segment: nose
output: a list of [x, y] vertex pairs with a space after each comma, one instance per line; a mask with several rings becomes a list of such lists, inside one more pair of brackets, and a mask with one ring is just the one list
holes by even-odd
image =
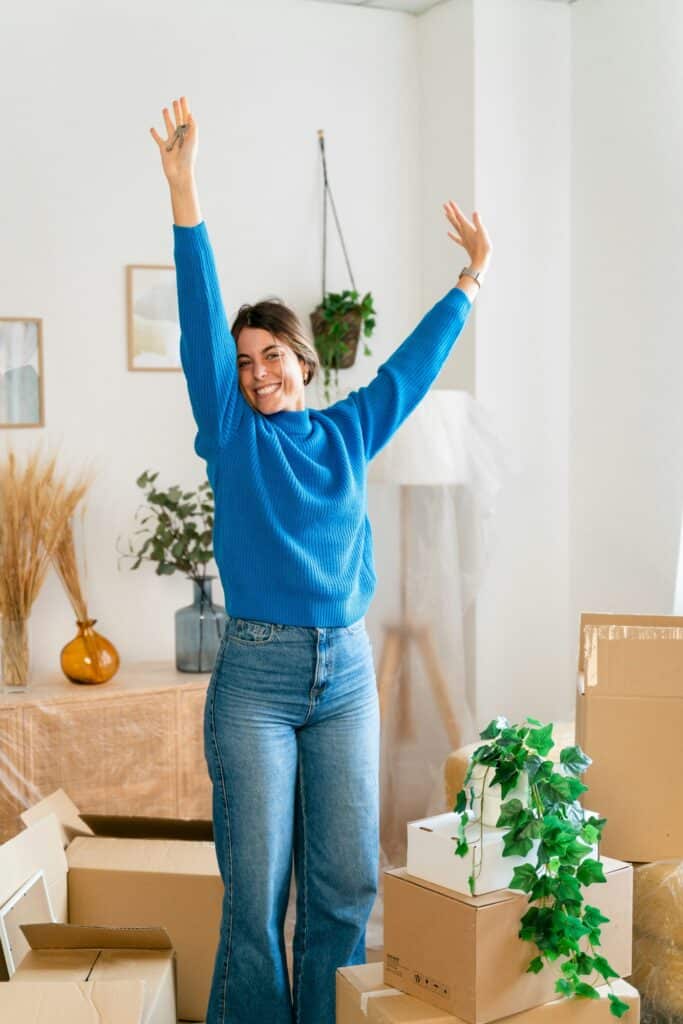
[[260, 380], [265, 376], [267, 372], [267, 368], [263, 365], [254, 364], [253, 369], [253, 376], [255, 380]]

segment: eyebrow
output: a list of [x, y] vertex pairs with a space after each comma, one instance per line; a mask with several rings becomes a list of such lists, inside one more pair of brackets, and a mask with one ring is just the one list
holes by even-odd
[[[272, 343], [267, 346], [261, 350], [261, 354], [265, 353], [271, 349], [280, 347], [279, 343]], [[244, 353], [238, 353], [237, 357], [238, 359], [243, 358], [252, 358], [248, 354]]]

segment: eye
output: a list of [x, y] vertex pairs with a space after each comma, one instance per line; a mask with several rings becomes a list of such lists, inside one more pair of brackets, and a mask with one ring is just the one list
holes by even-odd
[[280, 352], [278, 351], [276, 352], [270, 353], [268, 356], [269, 359], [279, 359], [280, 357]]

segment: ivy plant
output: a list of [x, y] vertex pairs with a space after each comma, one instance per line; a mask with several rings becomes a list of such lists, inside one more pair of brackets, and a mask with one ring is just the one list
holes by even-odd
[[[456, 855], [465, 857], [469, 850], [466, 828], [473, 815], [476, 790], [471, 780], [476, 766], [484, 768], [481, 782], [480, 829], [483, 834], [483, 808], [489, 786], [499, 786], [503, 800], [496, 826], [503, 830], [503, 857], [528, 857], [537, 843], [533, 860], [515, 868], [508, 887], [527, 893], [531, 905], [521, 919], [519, 937], [535, 945], [538, 951], [527, 966], [527, 973], [539, 973], [547, 963], [560, 961], [561, 976], [554, 987], [559, 995], [598, 999], [597, 986], [619, 976], [599, 951], [602, 925], [609, 921], [596, 907], [586, 904], [583, 891], [589, 884], [606, 882], [601, 862], [590, 855], [592, 846], [599, 840], [607, 820], [586, 816], [578, 798], [588, 789], [580, 779], [592, 761], [577, 745], [561, 749], [559, 765], [546, 758], [553, 746], [552, 727], [528, 717], [522, 725], [512, 725], [503, 717], [496, 718], [479, 736], [486, 743], [474, 750], [464, 782], [453, 809], [460, 815]], [[609, 996], [611, 1014], [620, 1018], [630, 1007], [612, 992]], [[527, 777], [528, 799], [504, 799]], [[474, 891], [476, 875], [469, 876], [470, 892]]]
[[[320, 358], [326, 400], [330, 400], [330, 388], [333, 373], [335, 386], [338, 387], [338, 372], [343, 358], [350, 350], [352, 325], [347, 317], [351, 313], [357, 313], [364, 337], [369, 338], [374, 331], [376, 313], [371, 293], [366, 293], [361, 300], [356, 290], [345, 290], [339, 293], [326, 293], [322, 303], [316, 312], [320, 314], [319, 326], [314, 332], [314, 342]], [[371, 350], [365, 342], [363, 353], [368, 356], [372, 354]]]
[[143, 535], [142, 543], [128, 539], [128, 551], [120, 552], [122, 557], [134, 559], [131, 570], [138, 569], [143, 560], [156, 563], [156, 574], [161, 576], [181, 572], [190, 579], [198, 582], [206, 578], [208, 564], [213, 558], [212, 537], [214, 518], [214, 497], [208, 480], [201, 483], [195, 491], [186, 491], [175, 485], [163, 491], [154, 486], [159, 473], [146, 471], [135, 481], [145, 494], [146, 504], [137, 510], [135, 518], [139, 528], [134, 531], [133, 538]]

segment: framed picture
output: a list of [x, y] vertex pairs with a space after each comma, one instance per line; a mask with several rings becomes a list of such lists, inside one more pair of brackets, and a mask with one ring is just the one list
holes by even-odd
[[29, 945], [21, 930], [21, 924], [54, 922], [55, 920], [43, 871], [39, 869], [20, 887], [8, 901], [0, 906], [0, 952], [4, 965], [5, 980], [11, 978], [16, 968], [28, 951]]
[[0, 317], [0, 428], [44, 427], [42, 324], [42, 319], [24, 317], [18, 318]]
[[143, 371], [181, 371], [179, 346], [180, 331], [176, 289], [175, 268], [171, 266], [145, 265], [127, 265], [126, 270], [128, 354], [128, 369]]

